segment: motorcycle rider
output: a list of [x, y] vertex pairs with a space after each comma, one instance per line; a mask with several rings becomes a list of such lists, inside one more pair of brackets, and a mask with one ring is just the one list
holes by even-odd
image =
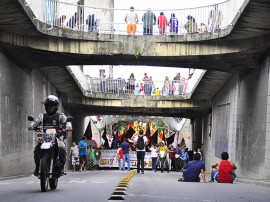
[[[46, 112], [47, 113], [43, 113], [39, 114], [38, 118], [33, 122], [31, 124], [28, 129], [31, 130], [35, 129], [36, 127], [41, 125], [46, 126], [55, 126], [61, 128], [66, 127], [66, 132], [68, 132], [72, 130], [71, 124], [70, 122], [66, 122], [67, 118], [64, 113], [62, 113], [58, 112], [59, 103], [59, 99], [55, 96], [54, 95], [50, 95], [45, 99], [44, 104]], [[64, 136], [62, 136], [58, 138], [59, 142], [58, 141], [59, 151], [59, 159], [62, 164], [62, 170], [63, 170], [65, 162], [66, 162], [66, 144], [64, 141]], [[34, 159], [36, 166], [34, 173], [36, 177], [39, 171], [40, 153], [40, 148], [41, 144], [39, 141], [34, 150]]]

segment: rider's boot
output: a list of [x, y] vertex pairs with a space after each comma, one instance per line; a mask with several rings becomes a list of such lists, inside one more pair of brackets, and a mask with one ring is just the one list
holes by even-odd
[[39, 171], [39, 167], [38, 164], [36, 166], [33, 174], [35, 175], [33, 176], [38, 176]]

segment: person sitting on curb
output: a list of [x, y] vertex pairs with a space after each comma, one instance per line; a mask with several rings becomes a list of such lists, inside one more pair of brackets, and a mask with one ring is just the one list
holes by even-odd
[[200, 178], [199, 175], [201, 174], [204, 183], [205, 181], [206, 183], [205, 172], [205, 165], [203, 161], [200, 161], [201, 157], [202, 156], [198, 153], [195, 153], [194, 156], [194, 160], [189, 162], [184, 166], [183, 171], [183, 175], [182, 177], [178, 179], [178, 181], [193, 182], [200, 182]]
[[237, 168], [235, 164], [229, 161], [228, 162], [229, 156], [230, 155], [226, 152], [223, 152], [221, 155], [222, 160], [219, 162], [217, 162], [210, 167], [212, 167], [211, 180], [210, 182], [212, 182], [216, 181], [220, 183], [233, 183], [233, 180], [236, 178], [235, 171]]

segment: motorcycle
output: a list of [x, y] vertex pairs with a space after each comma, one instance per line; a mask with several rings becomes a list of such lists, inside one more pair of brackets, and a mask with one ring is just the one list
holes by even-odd
[[[34, 130], [39, 138], [38, 142], [40, 145], [41, 143], [39, 157], [40, 155], [39, 170], [37, 174], [37, 175], [40, 180], [40, 183], [41, 191], [44, 192], [48, 191], [48, 186], [52, 189], [56, 189], [58, 184], [58, 178], [62, 176], [62, 168], [63, 166], [59, 159], [59, 149], [58, 144], [59, 138], [63, 138], [61, 137], [67, 134], [66, 133], [65, 128], [60, 128], [53, 126], [46, 126], [40, 125], [42, 126], [35, 126]], [[34, 121], [34, 117], [30, 116], [28, 116], [28, 121]], [[73, 117], [68, 117], [66, 122], [72, 122]]]

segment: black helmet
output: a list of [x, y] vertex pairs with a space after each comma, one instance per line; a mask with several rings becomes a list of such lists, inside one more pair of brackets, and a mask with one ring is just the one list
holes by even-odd
[[48, 110], [48, 106], [55, 106], [55, 109], [52, 115], [56, 113], [58, 110], [59, 104], [59, 100], [56, 96], [52, 95], [49, 95], [44, 102], [46, 112], [50, 114]]

